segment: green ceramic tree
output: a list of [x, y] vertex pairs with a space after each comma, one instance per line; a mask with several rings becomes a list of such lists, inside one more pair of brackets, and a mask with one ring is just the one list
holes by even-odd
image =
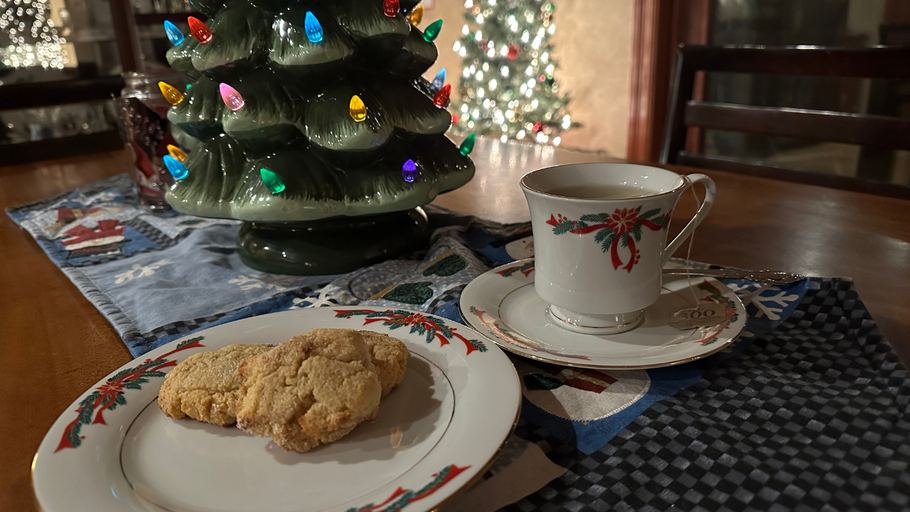
[[418, 241], [427, 221], [418, 207], [432, 201], [437, 195], [464, 185], [475, 173], [467, 148], [454, 145], [444, 134], [451, 125], [447, 93], [420, 77], [438, 58], [434, 40], [442, 24], [438, 22], [421, 31], [409, 21], [417, 19], [415, 0], [193, 0], [193, 4], [209, 18], [207, 25], [190, 18], [191, 37], [182, 38], [175, 26], [165, 26], [175, 45], [167, 54], [170, 65], [190, 78], [191, 86], [184, 92], [162, 89], [173, 105], [167, 119], [200, 142], [182, 164], [170, 159], [176, 181], [167, 194], [167, 201], [179, 212], [201, 216], [244, 220], [239, 242], [240, 256], [252, 267], [275, 272], [310, 274], [341, 272], [405, 251]]

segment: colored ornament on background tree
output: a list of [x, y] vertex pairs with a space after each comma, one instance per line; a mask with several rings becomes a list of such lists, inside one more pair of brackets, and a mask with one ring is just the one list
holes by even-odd
[[188, 173], [188, 170], [185, 165], [175, 158], [170, 155], [164, 155], [163, 160], [166, 167], [175, 180], [181, 180], [187, 177]]
[[262, 181], [272, 194], [279, 194], [285, 190], [286, 186], [282, 179], [277, 174], [270, 170], [265, 168], [260, 168], [260, 174]]
[[424, 9], [423, 5], [419, 5], [414, 9], [409, 16], [409, 20], [412, 25], [417, 26], [421, 22], [423, 17]]
[[428, 26], [423, 35], [423, 38], [428, 42], [433, 42], [438, 36], [441, 30], [444, 21], [440, 19], [434, 22], [429, 26]]
[[445, 84], [436, 94], [433, 101], [434, 105], [441, 108], [445, 108], [449, 105], [451, 89], [451, 84]]
[[175, 159], [181, 162], [185, 161], [187, 157], [187, 154], [177, 146], [170, 144], [168, 144], [166, 148], [170, 156]]
[[188, 16], [188, 24], [194, 38], [199, 42], [205, 44], [210, 42], [213, 38], [213, 34], [206, 24], [192, 16]]
[[167, 37], [170, 42], [175, 46], [181, 44], [185, 39], [183, 34], [178, 27], [170, 21], [166, 20], [164, 22], [164, 29]]
[[400, 5], [399, 0], [383, 0], [383, 12], [386, 16], [391, 18], [397, 16], [400, 10]]
[[539, 122], [534, 123], [533, 127], [533, 131], [536, 132], [540, 132], [543, 127], [543, 126], [542, 122], [541, 122], [537, 121]]
[[324, 32], [321, 25], [313, 13], [308, 10], [305, 14], [304, 27], [307, 38], [311, 43], [319, 43], [323, 40]]
[[173, 106], [178, 104], [183, 101], [184, 97], [176, 88], [165, 82], [159, 80], [158, 85], [161, 93], [168, 103]]
[[219, 83], [219, 89], [221, 97], [226, 106], [233, 111], [237, 111], [243, 107], [245, 103], [240, 93], [236, 89], [225, 83]]
[[418, 175], [417, 167], [415, 163], [412, 159], [408, 159], [403, 165], [402, 170], [402, 176], [405, 181], [409, 183], [413, 183], [416, 179]]
[[367, 110], [365, 105], [361, 98], [357, 95], [353, 95], [351, 99], [349, 107], [349, 111], [350, 115], [355, 122], [362, 122], [366, 120], [367, 114]]
[[476, 135], [472, 133], [467, 136], [467, 137], [459, 147], [459, 152], [464, 156], [468, 156], [473, 150], [476, 138]]
[[441, 68], [432, 81], [432, 85], [437, 91], [441, 89], [444, 85], [446, 78], [446, 72], [445, 68]]
[[456, 113], [454, 114], [452, 114], [452, 118], [453, 124], [458, 124], [460, 121], [460, 116]]
[[517, 45], [513, 44], [508, 47], [508, 53], [507, 55], [510, 60], [515, 60], [519, 55], [520, 49]]

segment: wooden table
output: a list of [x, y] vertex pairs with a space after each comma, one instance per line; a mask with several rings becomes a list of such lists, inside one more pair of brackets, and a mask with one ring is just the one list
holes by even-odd
[[[719, 190], [713, 211], [697, 231], [692, 259], [748, 268], [770, 268], [823, 276], [850, 276], [882, 330], [905, 362], [910, 361], [910, 225], [910, 201], [709, 171]], [[3, 420], [0, 424], [0, 510], [21, 511], [36, 510], [30, 483], [29, 464], [43, 436], [54, 421], [84, 390], [132, 358], [109, 324], [48, 259], [26, 231], [20, 229], [4, 214], [0, 214], [0, 412]], [[529, 170], [553, 164], [605, 160], [597, 155], [481, 140], [473, 156], [479, 170], [471, 184], [437, 199], [436, 204], [503, 222], [528, 221], [527, 207], [516, 181]], [[127, 164], [123, 151], [72, 159], [0, 169], [0, 209], [42, 199], [126, 170]], [[685, 194], [675, 214], [674, 229], [694, 213], [694, 199]], [[677, 172], [688, 173], [696, 169], [674, 168]]]

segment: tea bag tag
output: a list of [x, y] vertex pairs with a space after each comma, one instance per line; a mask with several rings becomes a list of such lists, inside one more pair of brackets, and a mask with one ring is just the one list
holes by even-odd
[[712, 302], [701, 302], [694, 308], [687, 308], [681, 309], [672, 314], [669, 321], [670, 326], [680, 330], [687, 330], [699, 327], [709, 327], [719, 324], [724, 320], [726, 309], [723, 304]]

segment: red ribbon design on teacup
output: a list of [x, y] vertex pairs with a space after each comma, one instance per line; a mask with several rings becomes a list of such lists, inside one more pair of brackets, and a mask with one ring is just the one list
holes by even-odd
[[554, 215], [545, 223], [553, 227], [553, 234], [560, 235], [565, 233], [584, 234], [596, 232], [595, 242], [600, 243], [604, 253], [609, 248], [614, 269], [618, 269], [624, 264], [619, 255], [619, 246], [628, 247], [630, 252], [630, 257], [627, 263], [622, 268], [630, 273], [635, 263], [640, 260], [640, 253], [635, 247], [635, 241], [641, 241], [642, 226], [657, 231], [667, 228], [671, 213], [660, 215], [660, 209], [654, 209], [641, 213], [641, 206], [634, 208], [618, 208], [611, 214], [604, 213], [582, 215], [580, 220], [570, 220], [560, 214]]

